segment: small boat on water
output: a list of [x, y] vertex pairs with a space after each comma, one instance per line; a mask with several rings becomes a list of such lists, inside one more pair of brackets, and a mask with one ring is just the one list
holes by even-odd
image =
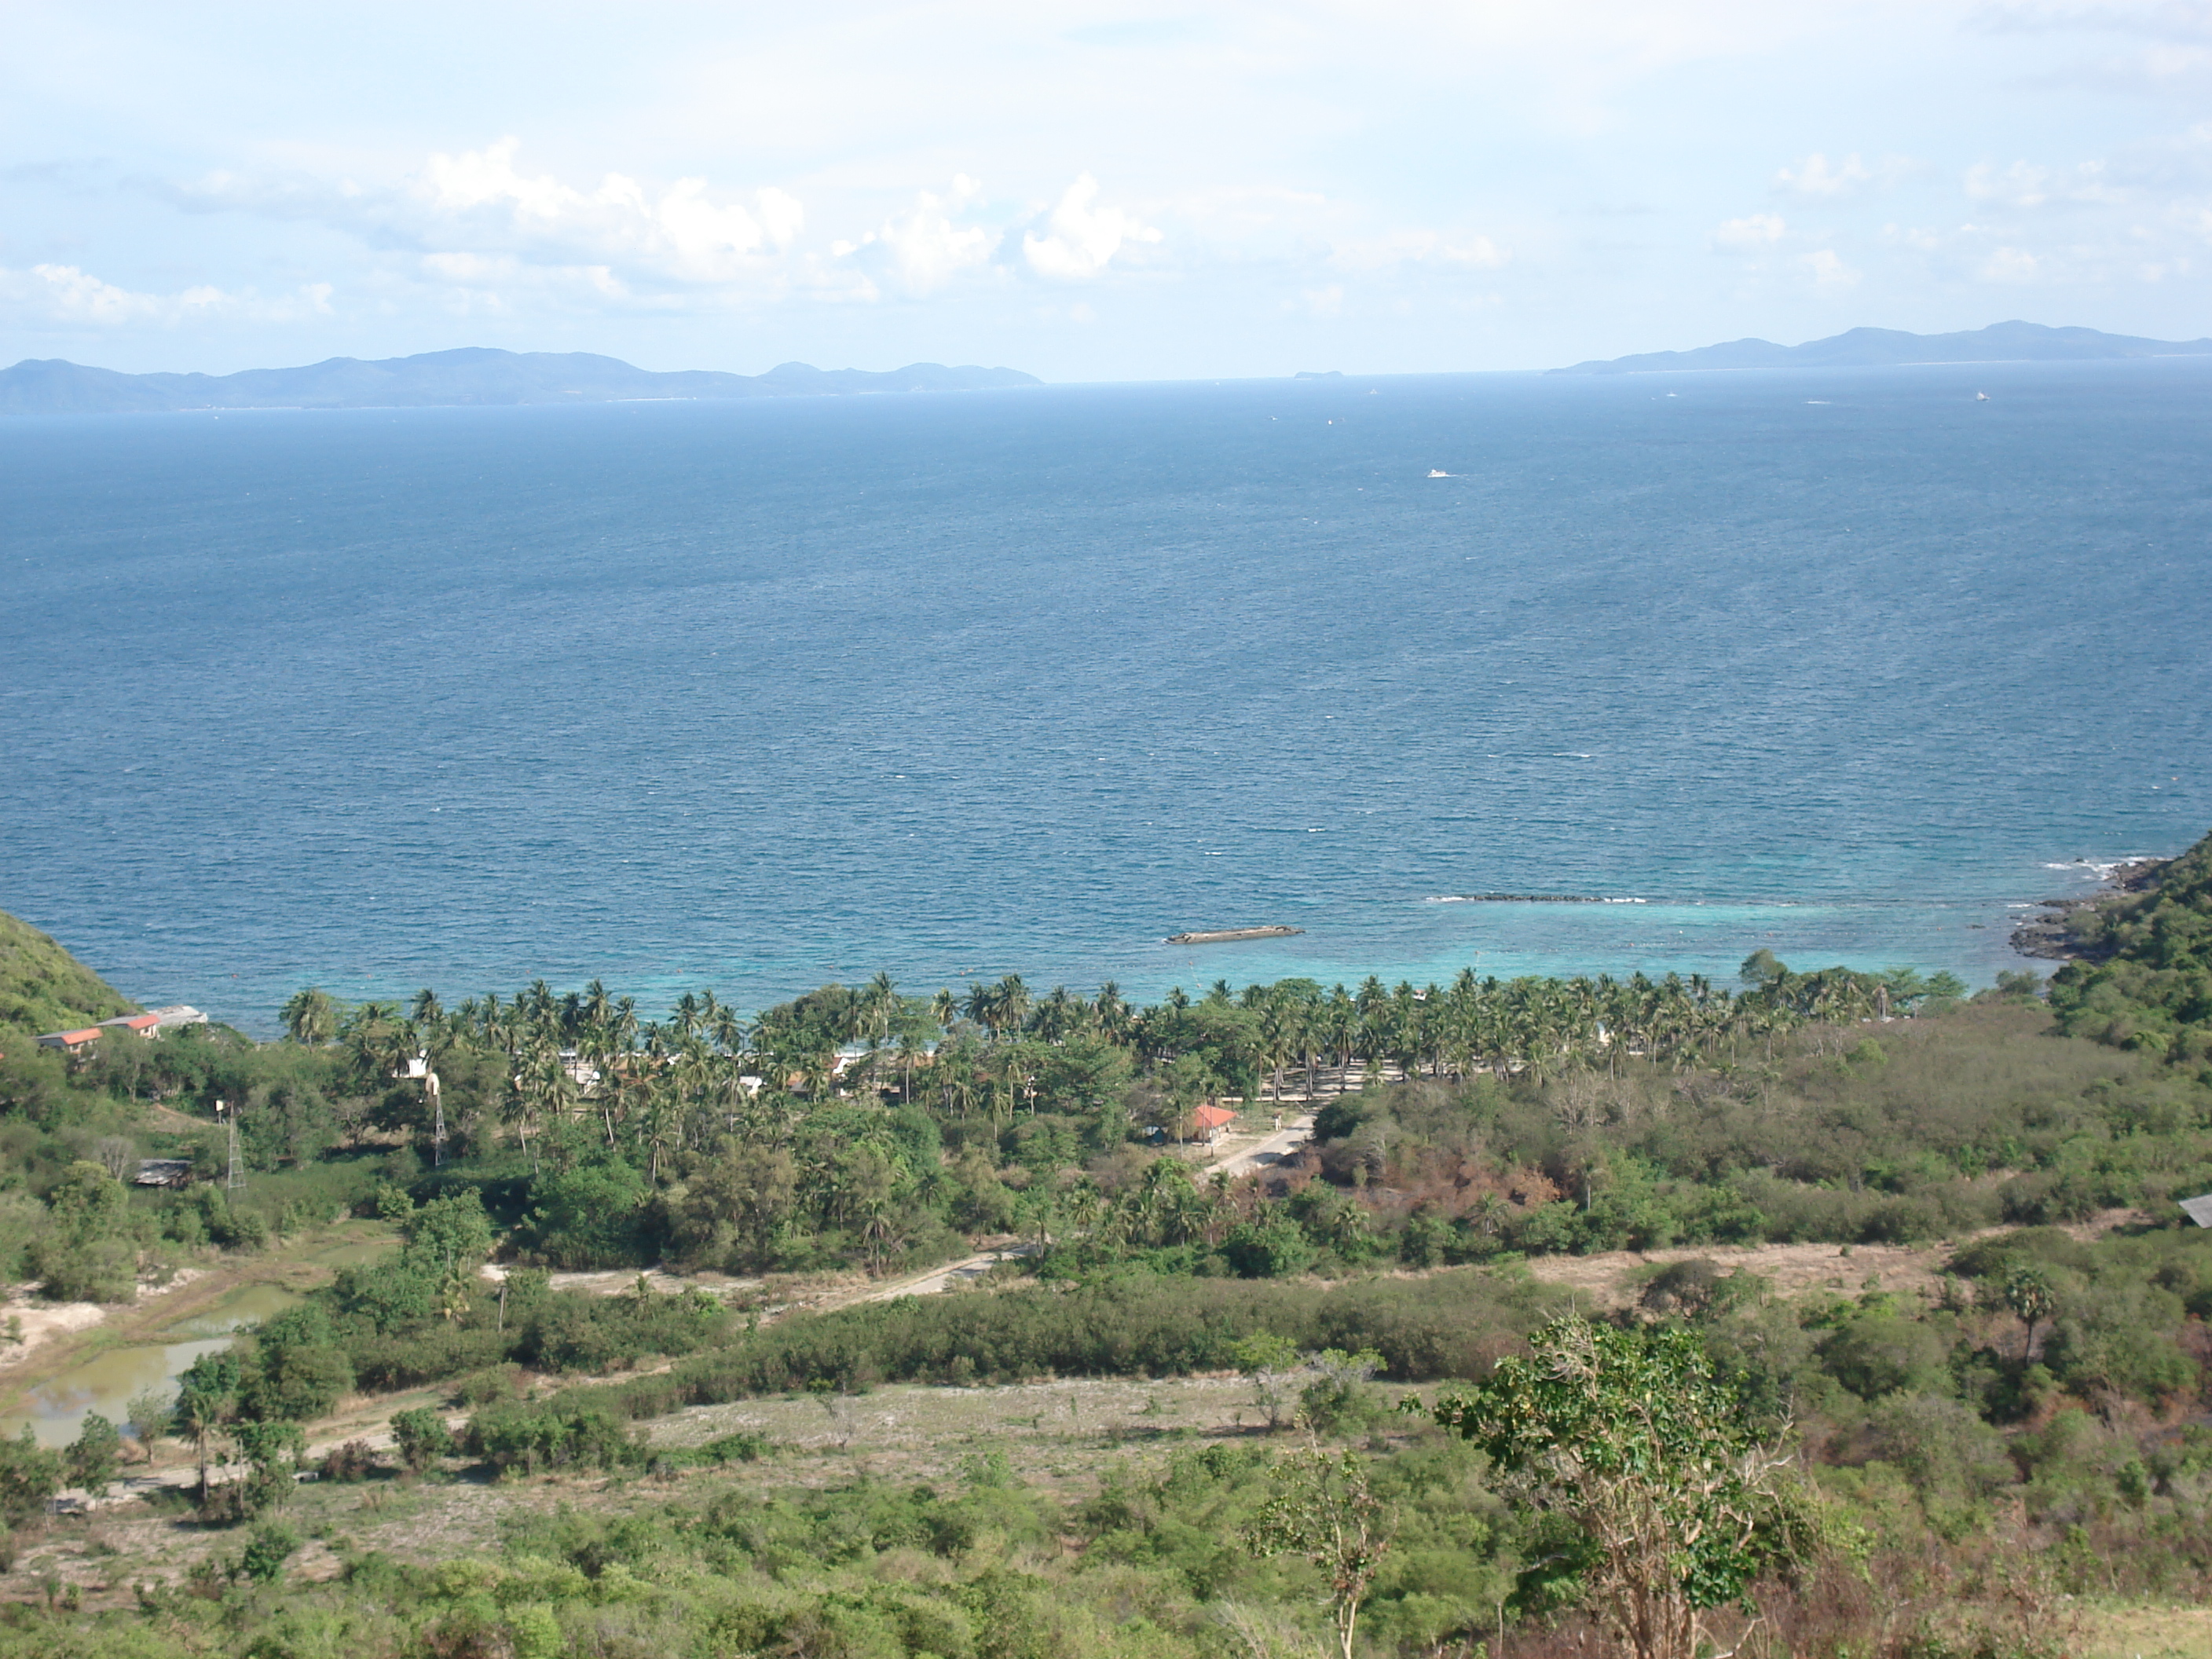
[[1442, 470], [1431, 469], [1426, 476], [1430, 478], [1447, 478], [1455, 476]]
[[1987, 393], [1977, 391], [1976, 401], [1986, 402], [1990, 400]]

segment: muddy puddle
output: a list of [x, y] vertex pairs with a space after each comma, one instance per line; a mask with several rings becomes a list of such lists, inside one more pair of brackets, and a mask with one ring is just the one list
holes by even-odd
[[273, 1285], [255, 1284], [240, 1286], [206, 1309], [162, 1333], [159, 1341], [108, 1348], [91, 1355], [28, 1394], [27, 1411], [0, 1418], [0, 1434], [18, 1435], [27, 1424], [40, 1445], [62, 1447], [75, 1440], [86, 1414], [96, 1412], [120, 1426], [130, 1419], [129, 1401], [151, 1390], [173, 1394], [173, 1382], [202, 1355], [226, 1348], [238, 1329], [258, 1323], [301, 1302], [300, 1295]]

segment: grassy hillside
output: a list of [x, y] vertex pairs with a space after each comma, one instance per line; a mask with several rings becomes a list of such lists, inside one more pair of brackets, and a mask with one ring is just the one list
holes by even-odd
[[85, 1024], [120, 1014], [137, 1012], [137, 1008], [52, 938], [5, 912], [0, 912], [0, 1030], [13, 1028], [34, 1034]]

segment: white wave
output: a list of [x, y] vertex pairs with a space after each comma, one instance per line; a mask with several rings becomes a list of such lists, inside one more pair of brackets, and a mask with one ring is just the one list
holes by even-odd
[[2116, 871], [2129, 865], [2142, 861], [2146, 855], [2132, 855], [2105, 862], [2081, 859], [2063, 862], [2047, 862], [2041, 866], [2054, 871], [2091, 873], [2100, 881], [2108, 880]]

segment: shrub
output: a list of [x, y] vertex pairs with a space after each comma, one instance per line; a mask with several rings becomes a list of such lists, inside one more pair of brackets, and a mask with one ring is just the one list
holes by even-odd
[[402, 1461], [410, 1471], [419, 1474], [453, 1450], [453, 1443], [444, 1419], [439, 1413], [427, 1407], [398, 1412], [390, 1421]]
[[0, 1438], [0, 1528], [13, 1528], [44, 1512], [48, 1503], [62, 1487], [63, 1462], [60, 1454], [40, 1449], [30, 1428], [26, 1426], [16, 1439]]
[[299, 1534], [282, 1522], [270, 1522], [257, 1526], [242, 1552], [238, 1566], [240, 1575], [258, 1583], [272, 1583], [280, 1578], [285, 1564], [303, 1542]]
[[378, 1466], [376, 1454], [365, 1440], [355, 1439], [343, 1443], [326, 1454], [319, 1468], [319, 1479], [327, 1481], [356, 1482], [368, 1480], [376, 1472]]
[[112, 1421], [98, 1413], [88, 1413], [82, 1421], [79, 1435], [64, 1454], [64, 1469], [69, 1484], [84, 1489], [90, 1496], [100, 1496], [113, 1479], [121, 1453], [121, 1436]]

